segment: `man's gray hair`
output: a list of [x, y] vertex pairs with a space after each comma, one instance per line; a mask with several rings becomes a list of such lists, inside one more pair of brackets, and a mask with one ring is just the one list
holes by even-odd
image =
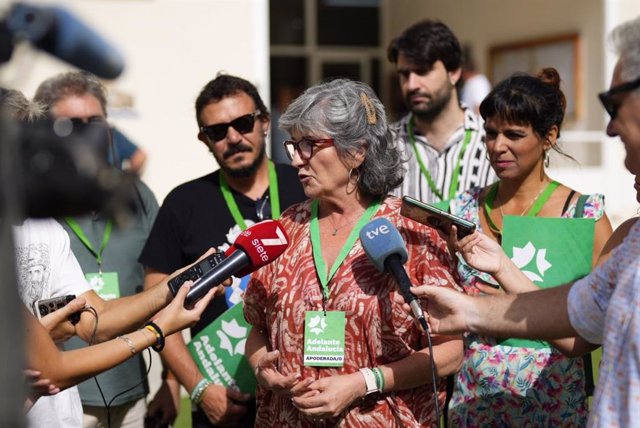
[[405, 173], [404, 162], [389, 128], [384, 107], [370, 87], [363, 83], [346, 79], [337, 79], [312, 86], [292, 102], [280, 119], [278, 126], [292, 135], [296, 132], [305, 136], [324, 134], [334, 139], [334, 144], [340, 157], [345, 160], [361, 149], [365, 149], [365, 159], [358, 169], [359, 174], [358, 189], [363, 195], [375, 197], [385, 195], [402, 182]]
[[32, 122], [44, 116], [44, 114], [42, 106], [36, 102], [30, 101], [24, 96], [22, 92], [16, 90], [3, 88], [1, 91], [0, 108], [0, 112], [16, 120], [28, 122]]
[[33, 100], [39, 103], [48, 111], [52, 108], [52, 106], [62, 99], [69, 96], [81, 96], [86, 94], [94, 96], [99, 102], [106, 117], [107, 114], [106, 103], [106, 91], [104, 85], [99, 81], [97, 77], [87, 72], [81, 71], [72, 71], [59, 74], [43, 81], [37, 89]]
[[620, 59], [621, 71], [621, 78], [625, 81], [631, 81], [640, 78], [640, 16], [632, 20], [624, 23], [615, 28], [611, 34], [611, 40], [614, 48]]

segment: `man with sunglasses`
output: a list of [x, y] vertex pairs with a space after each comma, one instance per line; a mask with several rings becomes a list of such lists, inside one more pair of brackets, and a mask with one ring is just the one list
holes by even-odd
[[[432, 331], [443, 334], [453, 333], [465, 330], [494, 336], [550, 339], [579, 336], [588, 342], [603, 345], [603, 355], [588, 427], [636, 426], [640, 417], [640, 357], [640, 222], [636, 222], [627, 232], [624, 241], [618, 244], [606, 261], [585, 278], [564, 286], [512, 295], [474, 297], [448, 292], [437, 287], [418, 287], [412, 291], [425, 299]], [[626, 150], [625, 167], [637, 177], [640, 173], [640, 17], [621, 25], [613, 30], [612, 38], [619, 57], [614, 70], [610, 89], [598, 95], [610, 117], [607, 127], [607, 134], [612, 137], [619, 136]], [[482, 269], [489, 273], [508, 289], [529, 289], [523, 285], [530, 281], [516, 267], [497, 245], [488, 245], [489, 240], [481, 236], [473, 235], [456, 245], [473, 267]]]
[[[136, 211], [130, 223], [117, 226], [105, 213], [97, 212], [87, 215], [61, 218], [57, 220], [69, 236], [67, 241], [87, 281], [82, 281], [84, 286], [93, 291], [86, 293], [73, 293], [86, 298], [88, 304], [97, 310], [99, 321], [88, 315], [82, 317], [78, 330], [79, 337], [73, 337], [63, 344], [67, 350], [85, 347], [89, 343], [105, 339], [102, 329], [109, 326], [106, 311], [115, 312], [118, 324], [130, 324], [125, 331], [132, 331], [144, 322], [144, 318], [132, 323], [128, 318], [135, 318], [131, 305], [125, 304], [130, 295], [140, 297], [145, 269], [137, 260], [153, 224], [159, 206], [151, 190], [141, 181], [136, 179]], [[82, 132], [88, 127], [102, 130], [98, 135], [103, 137], [87, 143], [98, 149], [106, 162], [115, 160], [107, 116], [105, 88], [96, 77], [88, 73], [75, 71], [56, 75], [42, 82], [37, 89], [34, 99], [60, 124], [65, 123], [71, 126], [72, 132]], [[98, 376], [99, 387], [92, 378], [78, 385], [84, 415], [81, 421], [84, 427], [107, 426], [107, 408], [105, 400], [114, 400], [109, 407], [109, 416], [114, 426], [142, 426], [146, 412], [146, 396], [148, 392], [144, 359], [139, 355]], [[52, 426], [51, 421], [46, 418], [34, 424]], [[95, 321], [99, 335], [83, 334], [93, 330]], [[145, 305], [141, 300], [134, 304], [140, 308]], [[35, 242], [29, 242], [29, 247], [40, 246]]]
[[[306, 199], [295, 169], [287, 165], [275, 164], [266, 157], [266, 139], [269, 129], [269, 113], [253, 84], [236, 76], [219, 75], [202, 89], [195, 103], [199, 139], [213, 155], [220, 168], [215, 172], [180, 185], [169, 194], [163, 203], [140, 260], [146, 267], [145, 287], [151, 287], [186, 260], [195, 260], [202, 250], [213, 247], [220, 251], [226, 250], [244, 229], [264, 219], [277, 218], [288, 206]], [[253, 426], [255, 407], [251, 398], [220, 385], [208, 385], [192, 359], [182, 338], [178, 334], [168, 338], [162, 356], [165, 364], [170, 370], [148, 413], [162, 413], [163, 422], [172, 423], [177, 411], [179, 382], [193, 396], [198, 398], [191, 417], [194, 428], [216, 425]], [[233, 285], [226, 289], [226, 294], [215, 298], [191, 331], [194, 336], [230, 307], [239, 302], [248, 278], [234, 278]], [[193, 394], [199, 385], [206, 388], [202, 394]]]

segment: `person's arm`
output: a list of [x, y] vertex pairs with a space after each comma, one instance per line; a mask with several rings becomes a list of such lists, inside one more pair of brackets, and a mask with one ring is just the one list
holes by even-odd
[[[41, 378], [48, 379], [54, 386], [64, 389], [77, 384], [86, 379], [115, 366], [157, 342], [156, 334], [145, 328], [103, 343], [75, 350], [63, 352], [59, 351], [45, 329], [31, 313], [24, 308], [27, 344], [27, 367], [40, 373]], [[213, 296], [214, 292], [210, 292], [190, 309], [184, 307], [184, 301], [190, 285], [185, 285], [179, 291], [171, 305], [159, 312], [154, 322], [167, 337], [173, 333], [196, 322]], [[61, 317], [66, 317], [70, 314], [62, 308], [59, 312]]]
[[148, 157], [145, 151], [139, 148], [138, 148], [129, 159], [129, 164], [127, 169], [132, 172], [133, 172], [140, 176], [144, 171], [144, 167], [146, 163]]
[[107, 301], [103, 300], [91, 289], [80, 296], [86, 300], [87, 304], [95, 309], [98, 315], [96, 335], [92, 337], [96, 321], [94, 315], [87, 311], [82, 313], [80, 322], [76, 326], [76, 334], [88, 343], [99, 343], [112, 338], [122, 333], [135, 330], [171, 301], [173, 297], [165, 281], [157, 287], [129, 296]]
[[[345, 375], [324, 377], [308, 385], [311, 393], [303, 393], [292, 398], [293, 404], [303, 413], [311, 417], [336, 417], [353, 402], [365, 396], [366, 392], [366, 384], [363, 376], [359, 371]], [[385, 388], [381, 392], [385, 393], [418, 387], [432, 382], [431, 357], [428, 347], [399, 360], [388, 364], [376, 366], [382, 370]], [[460, 336], [433, 336], [433, 358], [436, 368], [437, 377], [442, 378], [454, 373], [460, 369], [463, 359], [463, 344]]]
[[[223, 386], [212, 384], [205, 390], [200, 406], [213, 424], [232, 423], [238, 420], [246, 411], [246, 406], [240, 403], [248, 401], [249, 396]], [[164, 366], [169, 369], [178, 381], [190, 394], [203, 377], [187, 348], [182, 335], [174, 335], [166, 340], [165, 347], [161, 355]], [[161, 286], [166, 283], [168, 275], [148, 267], [145, 272], [144, 288], [152, 290]], [[223, 291], [223, 287], [219, 286], [218, 290]]]
[[570, 323], [567, 307], [567, 298], [573, 284], [566, 284], [561, 286], [518, 294], [473, 297], [440, 287], [423, 286], [419, 287], [412, 287], [411, 291], [417, 296], [424, 299], [432, 332], [443, 334], [458, 334], [468, 331], [495, 337], [516, 337], [547, 340], [577, 336], [577, 333]]
[[627, 220], [617, 227], [613, 234], [612, 234], [603, 247], [600, 253], [597, 261], [595, 266], [600, 266], [611, 256], [611, 252], [618, 246], [622, 243], [624, 239], [628, 234], [633, 225], [634, 226], [639, 217], [635, 217]]
[[593, 267], [597, 266], [598, 261], [599, 257], [603, 250], [606, 244], [612, 235], [613, 231], [610, 221], [607, 215], [603, 214], [601, 218], [596, 221], [595, 226], [594, 236], [593, 259]]

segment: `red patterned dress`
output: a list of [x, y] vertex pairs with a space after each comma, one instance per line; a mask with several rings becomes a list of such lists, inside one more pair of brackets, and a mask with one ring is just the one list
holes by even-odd
[[[322, 368], [303, 366], [303, 343], [305, 310], [322, 310], [322, 289], [316, 273], [310, 236], [310, 201], [289, 207], [280, 220], [290, 236], [290, 245], [281, 257], [253, 274], [244, 297], [244, 311], [247, 321], [266, 335], [270, 349], [280, 350], [279, 371], [285, 376], [294, 373], [301, 373], [300, 381], [310, 377], [315, 379], [353, 373], [364, 367], [374, 367], [399, 360], [425, 347], [426, 342], [413, 319], [392, 299], [397, 287], [391, 275], [380, 273], [368, 259], [358, 239], [329, 284], [330, 295], [326, 305], [327, 310], [344, 311], [346, 316], [345, 351], [345, 363], [343, 367]], [[326, 426], [353, 427], [420, 427], [435, 426], [434, 403], [431, 384], [419, 387], [377, 395], [356, 401], [337, 418], [315, 421], [299, 412], [291, 403], [291, 398], [257, 387], [257, 409], [256, 427], [303, 427]], [[389, 196], [381, 205], [374, 217], [385, 217], [395, 225], [406, 243], [409, 257], [405, 267], [413, 284], [424, 284], [454, 288], [454, 265], [444, 242], [435, 231], [400, 215], [400, 200]], [[442, 409], [445, 395], [444, 382], [439, 382], [439, 397]]]

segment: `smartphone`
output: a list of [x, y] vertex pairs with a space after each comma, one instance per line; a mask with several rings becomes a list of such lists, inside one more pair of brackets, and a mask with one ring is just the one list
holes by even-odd
[[185, 282], [190, 280], [194, 282], [211, 270], [225, 258], [225, 253], [219, 252], [213, 254], [196, 264], [187, 269], [175, 277], [168, 281], [168, 285], [171, 292], [175, 296], [180, 288]]
[[437, 229], [448, 236], [452, 225], [456, 225], [458, 240], [466, 236], [473, 233], [476, 229], [476, 225], [471, 222], [428, 204], [407, 196], [402, 197], [401, 215], [433, 228]]
[[[63, 307], [76, 298], [76, 296], [72, 294], [68, 295], [46, 299], [40, 299], [33, 302], [32, 307], [35, 316], [39, 319]], [[75, 325], [80, 319], [80, 312], [77, 312], [69, 316], [69, 321]]]

